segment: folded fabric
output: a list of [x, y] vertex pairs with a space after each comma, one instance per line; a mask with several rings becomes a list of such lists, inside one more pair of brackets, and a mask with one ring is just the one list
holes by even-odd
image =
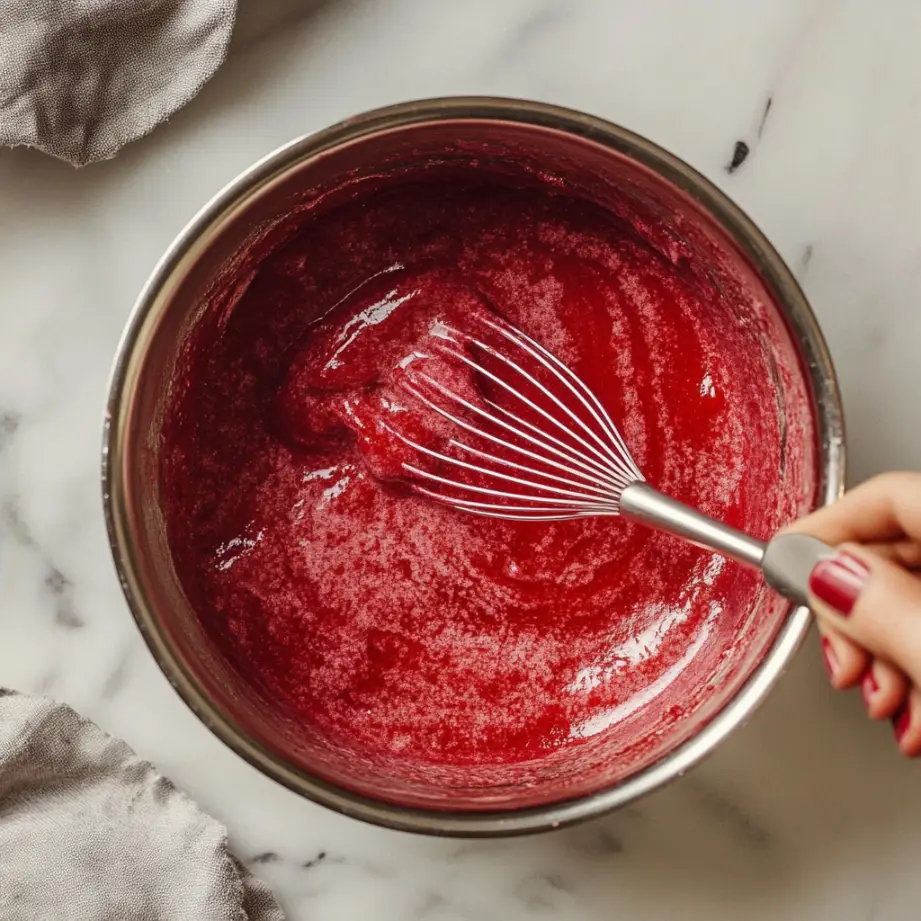
[[235, 16], [236, 0], [0, 0], [0, 146], [31, 145], [77, 166], [111, 157], [125, 144], [144, 135], [194, 97], [224, 59]]
[[227, 849], [226, 829], [209, 817], [149, 764], [138, 759], [125, 743], [111, 737], [61, 703], [0, 689], [0, 917], [5, 921], [102, 921], [106, 919], [157, 921], [284, 921], [284, 916], [267, 887], [249, 873]]

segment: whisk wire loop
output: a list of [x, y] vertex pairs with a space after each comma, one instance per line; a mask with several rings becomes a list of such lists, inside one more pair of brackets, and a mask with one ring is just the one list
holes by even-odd
[[[390, 428], [390, 432], [424, 459], [435, 462], [435, 470], [420, 463], [403, 462], [403, 468], [413, 478], [415, 490], [421, 495], [476, 515], [515, 520], [550, 521], [619, 513], [620, 495], [630, 484], [644, 481], [609, 413], [583, 381], [548, 350], [518, 330], [484, 318], [482, 322], [520, 352], [513, 358], [478, 336], [461, 333], [442, 323], [438, 328], [439, 354], [471, 370], [479, 379], [497, 387], [535, 417], [535, 422], [487, 395], [475, 402], [425, 371], [413, 371], [403, 384], [410, 395], [459, 429], [439, 451]], [[468, 353], [467, 345], [501, 364], [493, 370]], [[550, 387], [562, 386], [562, 399]], [[533, 370], [523, 365], [526, 360], [536, 363]], [[498, 373], [502, 368], [510, 372], [510, 378]]]

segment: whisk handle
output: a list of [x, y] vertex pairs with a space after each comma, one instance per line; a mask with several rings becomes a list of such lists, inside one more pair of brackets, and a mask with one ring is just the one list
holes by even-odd
[[660, 492], [646, 483], [636, 482], [624, 488], [620, 500], [620, 513], [626, 517], [665, 531], [755, 568], [761, 568], [767, 544], [708, 516]]
[[809, 605], [808, 588], [809, 576], [817, 562], [832, 555], [833, 549], [816, 538], [802, 534], [778, 534], [769, 542], [763, 542], [703, 514], [661, 493], [646, 483], [636, 482], [626, 487], [621, 494], [620, 511], [622, 515], [677, 536], [762, 571], [766, 582], [779, 593], [801, 605]]

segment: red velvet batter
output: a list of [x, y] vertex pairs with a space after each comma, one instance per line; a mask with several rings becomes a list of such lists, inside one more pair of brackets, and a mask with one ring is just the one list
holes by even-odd
[[[405, 772], [431, 765], [529, 764], [605, 734], [621, 754], [643, 746], [698, 704], [763, 589], [756, 574], [675, 540], [614, 518], [537, 524], [484, 521], [425, 501], [389, 483], [403, 455], [379, 431], [379, 421], [396, 410], [387, 375], [434, 317], [496, 310], [568, 363], [604, 402], [650, 483], [735, 525], [765, 536], [790, 513], [780, 494], [781, 426], [767, 346], [685, 259], [661, 252], [625, 221], [550, 188], [513, 186], [472, 173], [378, 187], [312, 217], [284, 247], [267, 256], [232, 312], [200, 323], [169, 413], [162, 466], [165, 515], [177, 571], [209, 634], [251, 684], [328, 742]], [[411, 418], [408, 431], [425, 434], [425, 420]]]

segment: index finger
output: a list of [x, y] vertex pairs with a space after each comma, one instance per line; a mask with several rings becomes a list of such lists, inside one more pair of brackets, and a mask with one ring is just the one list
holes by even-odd
[[809, 515], [790, 526], [788, 530], [812, 535], [834, 546], [848, 541], [859, 543], [889, 541], [905, 536], [921, 542], [921, 473], [905, 471], [882, 474], [867, 481], [850, 491], [840, 500]]

